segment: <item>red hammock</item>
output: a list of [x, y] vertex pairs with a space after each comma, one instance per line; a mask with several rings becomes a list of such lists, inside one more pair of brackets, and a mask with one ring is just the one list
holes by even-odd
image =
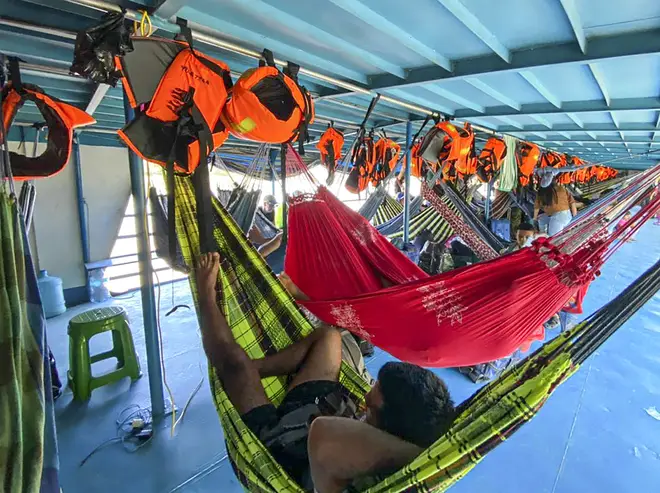
[[[500, 258], [431, 277], [427, 276], [383, 237], [363, 218], [344, 205], [322, 186], [315, 195], [296, 199], [289, 210], [289, 240], [284, 269], [296, 285], [313, 301], [300, 302], [326, 323], [346, 328], [400, 359], [424, 366], [469, 366], [507, 356], [518, 348], [543, 337], [543, 324], [591, 281], [612, 249], [607, 250], [613, 241], [633, 232], [660, 208], [660, 197], [651, 202], [630, 220], [627, 229], [608, 234], [602, 208], [578, 222], [590, 231], [596, 230], [600, 233], [587, 242], [583, 237], [585, 229], [573, 225], [554, 245], [546, 239], [538, 240], [534, 246]], [[645, 173], [638, 180], [638, 200], [648, 187], [650, 173]], [[569, 248], [570, 256], [564, 253], [556, 246]]]

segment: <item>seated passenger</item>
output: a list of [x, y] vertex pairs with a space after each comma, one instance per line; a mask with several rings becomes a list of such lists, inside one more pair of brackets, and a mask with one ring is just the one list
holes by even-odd
[[[364, 422], [326, 412], [333, 400], [345, 398], [348, 393], [338, 380], [341, 363], [341, 336], [337, 330], [326, 327], [319, 328], [305, 338], [273, 355], [252, 361], [234, 338], [227, 322], [216, 304], [216, 285], [219, 268], [219, 255], [214, 253], [201, 255], [197, 271], [202, 336], [204, 349], [226, 392], [247, 426], [268, 448], [278, 462], [305, 489], [322, 493], [340, 493], [357, 478], [395, 470], [407, 464], [446, 432], [454, 419], [455, 411], [445, 383], [430, 371], [407, 363], [389, 362], [380, 369], [376, 383], [366, 397], [366, 417]], [[262, 377], [291, 375], [286, 396], [277, 409], [268, 399], [261, 382]], [[283, 423], [293, 421], [303, 425], [308, 433], [293, 439]]]

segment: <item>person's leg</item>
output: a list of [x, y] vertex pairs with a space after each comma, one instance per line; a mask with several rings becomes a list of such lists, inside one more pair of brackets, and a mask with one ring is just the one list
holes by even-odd
[[552, 236], [562, 231], [570, 222], [572, 218], [570, 211], [567, 210], [559, 212], [550, 216], [548, 226], [548, 235]]
[[546, 234], [548, 233], [549, 217], [547, 214], [540, 214], [538, 218], [539, 228], [539, 232], [542, 234]]
[[317, 354], [325, 352], [330, 340], [334, 338], [333, 332], [339, 333], [336, 330], [327, 326], [321, 326], [313, 332], [303, 339], [281, 350], [276, 353], [254, 361], [261, 378], [276, 376], [284, 376], [299, 373], [305, 366], [309, 366], [308, 360], [313, 360], [312, 352]]
[[211, 364], [217, 373], [229, 398], [240, 414], [244, 414], [260, 406], [270, 404], [262, 386], [257, 367], [235, 340], [230, 328], [216, 303], [216, 286], [219, 268], [219, 253], [202, 254], [199, 260], [196, 275], [201, 315], [201, 329], [203, 346]]

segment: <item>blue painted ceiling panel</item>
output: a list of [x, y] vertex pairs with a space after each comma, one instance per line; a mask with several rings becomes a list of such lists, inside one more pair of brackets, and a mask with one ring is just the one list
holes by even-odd
[[612, 123], [611, 117], [607, 113], [595, 112], [583, 112], [579, 114], [580, 120], [586, 124], [599, 124]]
[[608, 92], [612, 99], [623, 98], [656, 97], [660, 94], [660, 55], [632, 57], [622, 59], [608, 60], [598, 64], [604, 76]]
[[[392, 38], [385, 33], [348, 14], [342, 9], [330, 2], [325, 2], [290, 0], [265, 0], [268, 4], [302, 20], [302, 21], [353, 45], [358, 49], [363, 49], [393, 63], [402, 67], [412, 67], [426, 65], [427, 61], [419, 55], [402, 45], [394, 42]], [[314, 30], [309, 34], [300, 31], [300, 38], [304, 46], [323, 46], [322, 42], [314, 39]], [[227, 0], [231, 2], [244, 4], [249, 11], [254, 8], [254, 0]], [[396, 19], [396, 13], [391, 11], [390, 16]], [[348, 58], [351, 54], [345, 51], [343, 55]], [[350, 58], [359, 58], [360, 54], [356, 54]], [[376, 70], [372, 73], [379, 73], [383, 70]]]
[[[490, 50], [471, 32], [436, 0], [416, 0], [412, 2], [397, 0], [359, 0], [374, 11], [387, 18], [406, 31], [412, 36], [450, 59], [468, 58], [489, 54]], [[428, 60], [421, 65], [429, 65]]]
[[580, 1], [576, 2], [580, 16], [583, 21], [584, 29], [587, 36], [600, 36], [645, 30], [660, 27], [660, 3], [656, 0], [598, 0], [597, 9], [592, 1]]
[[570, 26], [558, 0], [462, 0], [463, 4], [485, 25], [496, 35], [497, 39], [510, 49], [518, 49], [549, 44], [573, 41], [573, 34]]
[[621, 123], [644, 123], [655, 124], [658, 120], [658, 112], [654, 111], [617, 111], [613, 113], [617, 121]]
[[543, 103], [547, 101], [524, 79], [518, 73], [503, 73], [499, 74], [489, 74], [479, 77], [479, 79], [495, 90], [512, 99], [522, 104], [529, 103]]
[[434, 86], [451, 92], [474, 103], [483, 107], [501, 106], [502, 102], [488, 95], [467, 82], [463, 80], [450, 80], [448, 81], [443, 81], [436, 84], [430, 84], [422, 86], [426, 88]]
[[578, 101], [602, 99], [602, 94], [597, 83], [588, 67], [584, 65], [572, 65], [559, 68], [543, 67], [530, 70], [547, 89], [553, 95], [562, 102], [569, 101]]

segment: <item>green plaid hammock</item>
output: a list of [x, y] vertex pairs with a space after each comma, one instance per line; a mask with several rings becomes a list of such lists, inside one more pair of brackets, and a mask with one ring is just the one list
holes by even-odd
[[[512, 435], [517, 429], [534, 416], [555, 389], [577, 370], [586, 357], [594, 351], [660, 288], [660, 262], [655, 265], [614, 300], [580, 324], [549, 342], [476, 393], [459, 407], [459, 415], [449, 432], [404, 468], [365, 490], [372, 493], [444, 491], [470, 471], [489, 451]], [[252, 358], [259, 358], [279, 350], [308, 334], [313, 329], [295, 303], [226, 211], [216, 200], [214, 205], [218, 213], [214, 234], [222, 259], [219, 280], [221, 291], [218, 302], [238, 342]], [[225, 434], [228, 452], [234, 463], [239, 479], [249, 492], [302, 492], [272, 457], [264, 446], [247, 428], [228, 398], [212, 369], [209, 373], [211, 389]], [[191, 266], [200, 253], [195, 208], [195, 195], [190, 179], [183, 177], [176, 177], [177, 233], [186, 262]], [[339, 380], [357, 397], [362, 398], [368, 390], [367, 386], [350, 367], [343, 365]], [[284, 397], [286, 381], [282, 378], [263, 379], [266, 394], [277, 406]], [[189, 280], [196, 297], [194, 273]]]
[[0, 484], [6, 492], [29, 492], [56, 493], [60, 491], [58, 479], [58, 463], [51, 381], [46, 340], [45, 321], [22, 217], [14, 196], [6, 193], [0, 182], [0, 347], [3, 351], [0, 355]]

